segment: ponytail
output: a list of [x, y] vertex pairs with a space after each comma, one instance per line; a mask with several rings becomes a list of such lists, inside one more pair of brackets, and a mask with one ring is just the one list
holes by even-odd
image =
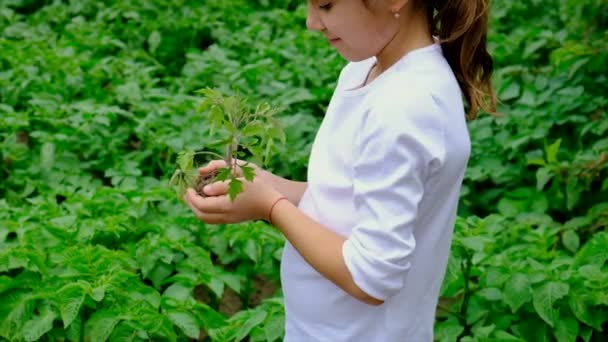
[[493, 60], [487, 50], [487, 31], [489, 12], [489, 0], [421, 0], [427, 3], [427, 13], [430, 25], [431, 34], [439, 38], [443, 53], [454, 73], [468, 105], [467, 118], [472, 119], [476, 118], [479, 109], [494, 114], [496, 110], [496, 97], [492, 87], [491, 78], [493, 70]]

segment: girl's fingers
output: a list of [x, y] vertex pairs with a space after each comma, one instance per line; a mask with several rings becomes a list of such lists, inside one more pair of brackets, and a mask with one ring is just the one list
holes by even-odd
[[199, 173], [203, 175], [206, 174], [210, 173], [218, 169], [226, 166], [226, 162], [223, 160], [213, 160], [206, 165], [202, 167], [199, 168]]
[[189, 201], [186, 201], [188, 205], [191, 209], [195, 216], [200, 220], [208, 224], [220, 224], [229, 223], [226, 219], [226, 215], [224, 214], [208, 213], [203, 212], [197, 208], [194, 204]]
[[216, 182], [206, 185], [203, 190], [206, 195], [211, 196], [218, 196], [227, 194], [229, 188], [228, 181], [223, 181], [219, 182]]
[[192, 209], [196, 209], [201, 212], [205, 214], [211, 214], [216, 213], [220, 214], [227, 213], [231, 206], [230, 199], [226, 196], [222, 196], [202, 197], [197, 194], [192, 188], [187, 190], [186, 197], [186, 201]]

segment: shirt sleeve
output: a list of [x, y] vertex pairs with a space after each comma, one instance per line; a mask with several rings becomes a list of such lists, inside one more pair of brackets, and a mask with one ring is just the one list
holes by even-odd
[[437, 106], [431, 95], [423, 95], [409, 101], [395, 101], [368, 112], [357, 149], [359, 153], [353, 165], [353, 178], [354, 204], [358, 214], [357, 226], [353, 227], [352, 233], [343, 245], [342, 253], [346, 264], [357, 286], [372, 297], [383, 300], [395, 294], [403, 287], [411, 258], [416, 246], [414, 234], [420, 201], [425, 194], [425, 178], [443, 161], [443, 132]]

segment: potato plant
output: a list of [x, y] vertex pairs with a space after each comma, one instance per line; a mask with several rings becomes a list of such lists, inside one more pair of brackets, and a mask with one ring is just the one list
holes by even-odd
[[[198, 164], [210, 159], [247, 160], [288, 178], [304, 180], [310, 147], [344, 61], [321, 38], [305, 31], [306, 3], [299, 1], [233, 0], [229, 1], [119, 0], [40, 1], [0, 0], [0, 299], [0, 341], [279, 341], [283, 336], [283, 309], [280, 291], [262, 294], [259, 289], [279, 287], [279, 264], [284, 238], [261, 221], [232, 225], [205, 225], [195, 219], [167, 185], [172, 174], [186, 186], [196, 181]], [[519, 341], [604, 342], [608, 325], [607, 270], [608, 182], [608, 95], [607, 4], [604, 0], [492, 1], [489, 44], [496, 65], [495, 79], [503, 117], [481, 116], [469, 124], [472, 146], [448, 270], [441, 293], [435, 328], [435, 340], [444, 342]], [[278, 113], [267, 105], [247, 106], [240, 96], [255, 104], [270, 100], [279, 107], [283, 133], [290, 138], [282, 145], [280, 131], [265, 132], [274, 122], [251, 118], [258, 112]], [[228, 167], [223, 174], [229, 182], [236, 173]]]

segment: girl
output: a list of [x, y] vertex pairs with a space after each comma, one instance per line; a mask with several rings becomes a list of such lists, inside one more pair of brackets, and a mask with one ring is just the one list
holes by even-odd
[[[461, 185], [470, 151], [470, 142], [466, 125], [463, 97], [468, 105], [469, 117], [474, 117], [479, 107], [491, 112], [495, 105], [491, 83], [492, 61], [486, 50], [488, 0], [309, 0], [307, 27], [320, 32], [349, 63], [342, 70], [334, 93], [312, 147], [309, 161], [307, 182], [290, 181], [256, 167], [256, 180], [245, 183], [244, 190], [233, 203], [227, 196], [227, 185], [218, 181], [203, 190], [209, 197], [200, 197], [190, 188], [185, 198], [195, 215], [206, 223], [232, 223], [265, 218], [284, 234], [287, 240], [281, 264], [281, 275], [286, 315], [286, 342], [330, 341], [388, 341], [432, 341], [435, 310], [448, 258]], [[199, 171], [206, 174], [224, 165], [223, 161], [213, 161]]]

